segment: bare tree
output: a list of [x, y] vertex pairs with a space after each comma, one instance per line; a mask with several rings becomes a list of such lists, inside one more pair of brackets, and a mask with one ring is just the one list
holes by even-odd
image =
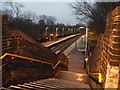
[[43, 15], [41, 15], [39, 16], [41, 21], [42, 20], [46, 23], [44, 24], [50, 25], [54, 25], [57, 19], [55, 18], [57, 17]]
[[41, 15], [39, 16], [40, 20], [43, 20], [46, 24], [47, 20], [47, 16], [45, 15]]
[[[94, 30], [98, 32], [96, 33], [103, 33], [105, 29], [106, 19], [106, 15], [116, 7], [120, 5], [120, 3], [116, 2], [79, 2], [79, 0], [73, 4], [69, 5], [72, 7], [73, 11], [73, 12], [76, 16], [77, 19], [81, 22], [86, 23], [86, 25], [90, 27]], [[82, 0], [84, 1], [86, 0]]]
[[2, 14], [3, 15], [7, 15], [9, 19], [9, 22], [13, 22], [12, 21], [14, 18], [13, 19], [14, 13], [13, 11], [6, 8], [1, 10]]
[[29, 11], [25, 11], [27, 12], [22, 12], [24, 13], [20, 16], [24, 19], [28, 19], [32, 20], [32, 21], [37, 23], [39, 21], [38, 17], [39, 18], [36, 14], [35, 12]]
[[1, 10], [1, 11], [3, 15], [13, 16], [14, 15], [13, 11], [6, 8], [4, 9]]
[[47, 19], [47, 20], [46, 24], [50, 25], [54, 25], [57, 19], [56, 18], [52, 16], [48, 16]]
[[18, 18], [20, 13], [21, 13], [21, 8], [24, 7], [22, 3], [12, 2], [13, 1], [9, 2], [5, 2], [10, 8], [11, 6], [11, 8], [16, 15], [17, 19]]

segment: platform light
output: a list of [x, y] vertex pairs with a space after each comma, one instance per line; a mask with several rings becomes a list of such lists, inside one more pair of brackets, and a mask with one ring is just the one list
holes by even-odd
[[68, 28], [68, 34], [70, 34], [70, 28]]
[[79, 27], [79, 29], [85, 29], [86, 30], [86, 34], [85, 37], [86, 35], [86, 39], [85, 50], [85, 57], [87, 57], [87, 47], [88, 35], [88, 30], [91, 30], [87, 27]]
[[70, 28], [68, 28], [68, 31], [70, 31]]
[[84, 27], [79, 27], [79, 29], [82, 29], [86, 27]]
[[62, 28], [62, 37], [64, 34], [63, 31], [64, 33], [64, 28]]
[[74, 32], [75, 34], [76, 30], [74, 27]]
[[89, 28], [88, 27], [84, 28], [86, 29], [86, 40], [85, 51], [85, 57], [87, 57], [87, 47], [88, 43], [87, 45], [88, 37], [88, 32]]
[[73, 28], [71, 28], [71, 34], [73, 32]]
[[45, 30], [46, 30], [47, 32], [48, 28], [47, 26]]
[[48, 27], [45, 28], [46, 34], [46, 39], [48, 39]]
[[58, 36], [58, 34], [54, 35], [57, 36]]
[[56, 31], [56, 35], [58, 35], [58, 30], [59, 28], [57, 26]]
[[50, 36], [53, 36], [55, 34], [50, 34]]
[[64, 31], [64, 28], [62, 28], [62, 31]]

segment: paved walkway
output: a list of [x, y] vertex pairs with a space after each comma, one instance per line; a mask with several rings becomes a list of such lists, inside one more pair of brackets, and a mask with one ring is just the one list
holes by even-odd
[[68, 71], [61, 71], [57, 72], [56, 76], [55, 77], [59, 79], [66, 80], [73, 82], [78, 82], [76, 83], [81, 84], [83, 85], [78, 88], [90, 89], [89, 82], [89, 78], [87, 74], [86, 75], [86, 70], [84, 68], [84, 53], [83, 53], [80, 51], [77, 50], [80, 49], [81, 45], [84, 45], [81, 43], [81, 39], [79, 39], [77, 47], [72, 49], [68, 55], [68, 56], [70, 59], [69, 64]]
[[[80, 86], [79, 87], [75, 87], [81, 89], [82, 88], [86, 90], [89, 90], [87, 89], [91, 90], [89, 84], [89, 79], [88, 75], [87, 75], [85, 70], [84, 67], [84, 54], [81, 54], [83, 53], [74, 48], [69, 54], [68, 57], [69, 55], [69, 59], [70, 58], [68, 71], [61, 71], [57, 72], [56, 76], [54, 77], [60, 80], [64, 80], [69, 81], [73, 83], [77, 83], [75, 84]], [[69, 86], [69, 88], [74, 88], [70, 86], [71, 84]], [[64, 81], [63, 84], [65, 84]], [[79, 85], [80, 84], [82, 85]]]
[[68, 55], [68, 56], [70, 59], [69, 63], [69, 67], [68, 70], [72, 72], [85, 73], [86, 73], [85, 69], [84, 68], [84, 57], [85, 53], [82, 52], [81, 49], [84, 49], [85, 44], [84, 43], [82, 39], [83, 38], [81, 38], [77, 40], [76, 45], [77, 43], [76, 47], [73, 48]]
[[70, 59], [69, 63], [69, 67], [68, 70], [72, 72], [85, 73], [86, 73], [86, 72], [84, 68], [84, 53], [81, 53], [83, 52], [76, 50], [78, 49], [74, 49], [68, 54], [70, 55], [68, 55]]

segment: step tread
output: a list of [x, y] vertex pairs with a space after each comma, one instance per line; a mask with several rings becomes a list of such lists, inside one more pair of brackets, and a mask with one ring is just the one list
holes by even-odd
[[67, 71], [58, 71], [56, 75], [55, 74], [55, 78], [66, 80], [68, 80], [76, 82], [84, 83], [88, 84], [89, 83], [88, 80], [88, 75], [83, 73], [79, 73]]
[[32, 89], [38, 89], [36, 88], [43, 89], [49, 89], [64, 88], [84, 88], [88, 89], [91, 87], [89, 85], [85, 83], [75, 82], [67, 80], [59, 79], [55, 78], [51, 78], [51, 79], [40, 80], [28, 83], [22, 84], [24, 85], [11, 86], [8, 88], [12, 89], [10, 88], [23, 89], [27, 89], [25, 90]]
[[18, 84], [20, 85], [14, 86], [10, 86], [9, 89], [15, 88], [18, 89], [22, 89], [20, 90], [27, 89], [25, 90], [32, 89], [34, 90], [39, 89], [50, 89], [65, 88], [81, 88], [90, 89], [90, 87], [88, 83], [88, 75], [84, 73], [79, 73], [67, 71], [58, 71], [56, 75], [55, 74], [55, 78], [51, 78], [42, 80], [38, 80], [33, 82], [25, 83], [22, 85]]

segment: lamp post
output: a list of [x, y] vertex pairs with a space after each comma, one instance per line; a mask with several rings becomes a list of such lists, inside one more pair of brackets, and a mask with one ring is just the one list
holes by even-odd
[[[85, 28], [86, 32], [86, 36], [85, 40], [86, 38], [85, 42], [86, 40], [85, 45], [85, 57], [86, 59], [88, 55], [87, 54], [87, 47], [88, 43], [87, 45], [88, 38], [87, 40], [88, 36], [88, 28], [83, 27], [79, 27], [79, 29], [84, 29]], [[84, 68], [86, 68], [86, 61], [84, 61]]]
[[71, 28], [71, 35], [73, 31], [73, 28]]
[[78, 28], [76, 33], [78, 33], [79, 29]]
[[62, 36], [64, 36], [64, 28], [62, 28]]
[[85, 51], [85, 57], [89, 56], [87, 55], [87, 51], [88, 43], [87, 45], [88, 38], [87, 40], [88, 36], [88, 30], [90, 29], [86, 28], [86, 40]]
[[58, 26], [56, 29], [56, 36], [58, 36]]
[[48, 39], [48, 28], [47, 26], [45, 30], [46, 32], [46, 39]]
[[68, 28], [68, 34], [70, 34], [70, 28]]
[[74, 34], [76, 31], [76, 29], [74, 29]]
[[85, 28], [86, 32], [86, 36], [85, 40], [86, 38], [85, 43], [85, 57], [87, 57], [87, 51], [88, 43], [87, 45], [88, 38], [87, 40], [88, 36], [88, 31], [89, 29], [84, 27], [79, 27], [79, 29], [84, 29]]
[[75, 49], [77, 49], [77, 34], [76, 32], [75, 44]]

